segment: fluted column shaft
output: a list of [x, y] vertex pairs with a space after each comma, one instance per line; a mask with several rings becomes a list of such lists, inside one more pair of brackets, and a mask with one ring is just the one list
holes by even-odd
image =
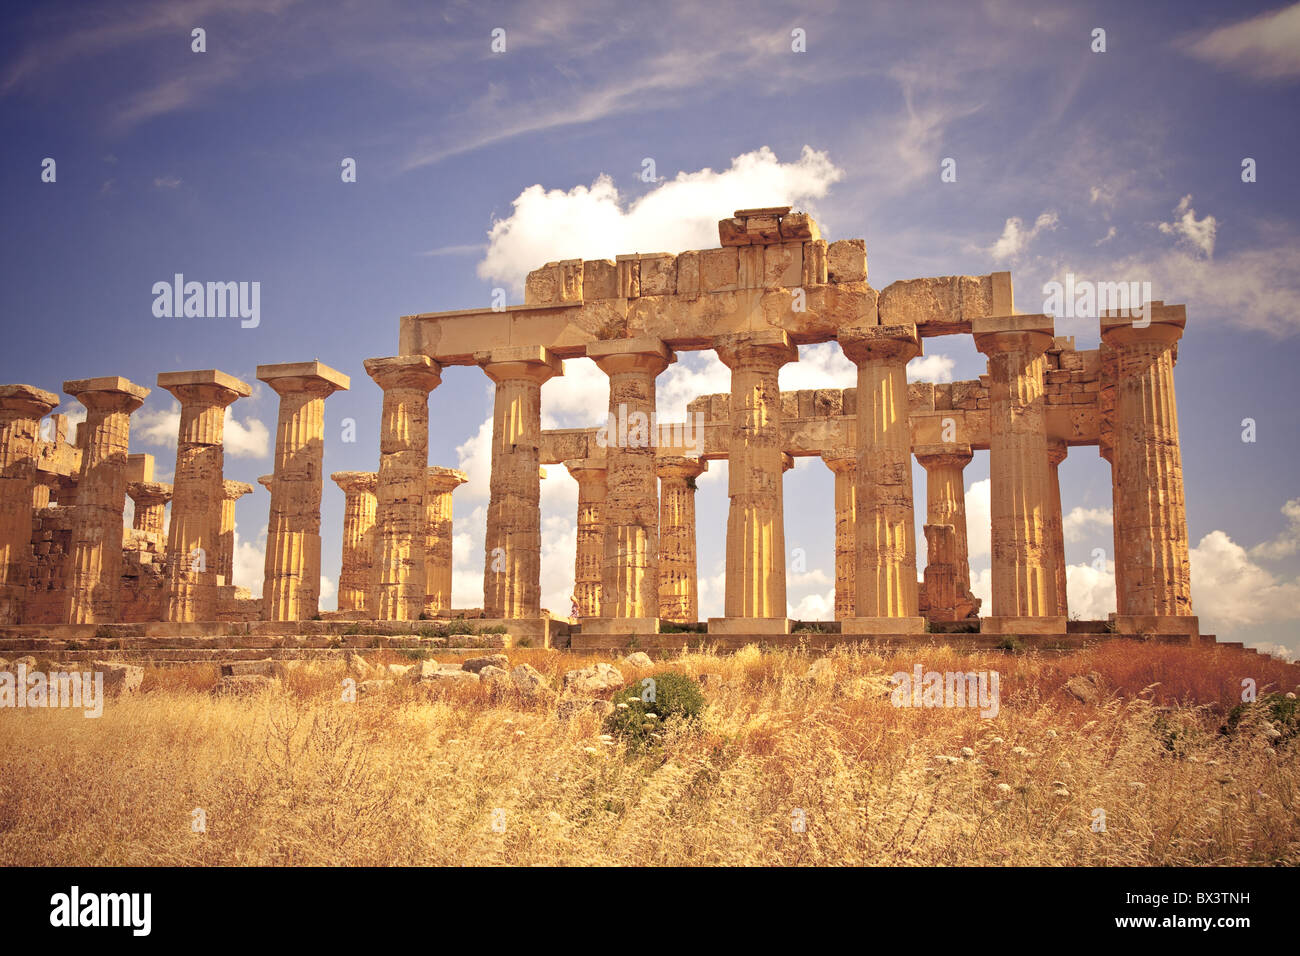
[[27, 582], [33, 527], [33, 505], [40, 420], [60, 403], [56, 394], [27, 385], [0, 385], [0, 624], [18, 624]]
[[171, 517], [168, 529], [167, 562], [168, 575], [164, 619], [173, 622], [215, 621], [217, 604], [216, 559], [219, 548], [221, 506], [224, 493], [224, 413], [232, 402], [251, 393], [250, 386], [222, 372], [210, 371], [165, 373], [158, 375], [158, 385], [174, 394], [181, 406]]
[[698, 619], [698, 584], [696, 538], [695, 481], [707, 468], [707, 461], [686, 457], [669, 456], [656, 459], [660, 483], [659, 558], [658, 578], [659, 615], [662, 619], [680, 623], [695, 623]]
[[465, 473], [446, 467], [430, 467], [427, 474], [426, 499], [427, 532], [426, 545], [426, 610], [431, 613], [450, 609], [452, 604], [453, 552], [453, 510], [452, 491], [469, 479]]
[[1117, 541], [1126, 540], [1126, 547], [1117, 548], [1117, 614], [1122, 615], [1161, 616], [1190, 616], [1192, 612], [1185, 500], [1173, 372], [1177, 344], [1186, 319], [1180, 312], [1170, 319], [1158, 318], [1145, 327], [1136, 327], [1130, 322], [1103, 320], [1103, 341], [1114, 349], [1116, 361], [1115, 427], [1113, 441], [1113, 482], [1123, 492], [1115, 494], [1114, 531]]
[[643, 339], [597, 343], [588, 348], [588, 354], [609, 378], [608, 417], [596, 440], [604, 447], [607, 472], [606, 521], [601, 583], [601, 616], [614, 619], [659, 619], [659, 500], [655, 464], [655, 379], [675, 358], [661, 342]]
[[841, 620], [854, 616], [856, 596], [856, 534], [855, 481], [858, 454], [854, 448], [823, 452], [821, 457], [834, 474], [835, 538], [835, 620]]
[[855, 617], [859, 619], [916, 618], [918, 613], [916, 555], [911, 466], [911, 435], [906, 374], [906, 363], [921, 352], [915, 325], [867, 327], [838, 337], [844, 353], [858, 368], [857, 403], [856, 543], [857, 555]]
[[772, 331], [725, 335], [714, 342], [719, 359], [731, 370], [730, 430], [728, 480], [730, 502], [727, 529], [725, 613], [728, 618], [787, 618], [783, 487], [783, 475], [786, 459], [781, 432], [782, 410], [778, 380], [781, 367], [799, 357], [796, 349], [783, 332]]
[[233, 585], [233, 563], [235, 547], [236, 513], [236, 503], [239, 498], [254, 491], [252, 486], [242, 482], [226, 480], [223, 485], [223, 495], [219, 536], [220, 548], [217, 561], [217, 570], [227, 587]]
[[132, 525], [134, 530], [161, 535], [165, 530], [165, 517], [166, 507], [172, 496], [172, 485], [156, 482], [133, 482], [127, 485], [127, 493], [134, 503], [134, 509]]
[[500, 348], [475, 355], [480, 365], [496, 386], [494, 407], [490, 491], [485, 539], [484, 613], [487, 618], [535, 618], [541, 616], [540, 557], [540, 494], [541, 388], [553, 375], [562, 374], [562, 363], [543, 348]]
[[111, 623], [118, 619], [123, 530], [127, 477], [127, 459], [131, 413], [140, 407], [150, 390], [117, 377], [64, 382], [64, 391], [78, 399], [88, 411], [82, 427], [85, 439], [72, 524], [66, 606], [66, 623]]
[[1053, 616], [1057, 614], [1056, 574], [1046, 527], [1050, 486], [1047, 446], [1044, 382], [1047, 349], [1053, 340], [1049, 318], [1034, 316], [1014, 316], [1015, 321], [986, 332], [977, 320], [975, 327], [976, 347], [987, 355], [990, 380], [990, 446], [992, 546], [992, 615], [999, 618]]
[[1059, 467], [1068, 455], [1068, 446], [1065, 441], [1058, 439], [1048, 439], [1049, 486], [1047, 504], [1047, 538], [1051, 551], [1052, 568], [1054, 572], [1057, 607], [1055, 613], [1059, 615], [1068, 615], [1067, 581], [1063, 524], [1063, 514], [1059, 476]]
[[423, 355], [365, 360], [364, 369], [384, 391], [381, 425], [376, 516], [377, 542], [372, 580], [373, 598], [369, 611], [380, 620], [417, 620], [424, 607], [426, 588], [427, 519], [424, 504], [428, 459], [428, 395], [441, 381], [441, 367]]
[[577, 618], [594, 618], [602, 615], [601, 586], [604, 562], [604, 541], [605, 533], [604, 514], [607, 497], [607, 471], [604, 458], [565, 461], [565, 467], [578, 483], [577, 524], [574, 600]]
[[258, 377], [280, 395], [263, 586], [263, 618], [278, 621], [311, 619], [318, 613], [321, 559], [320, 514], [323, 480], [324, 426], [324, 406], [327, 396], [350, 385], [349, 377], [315, 361], [258, 366]]
[[345, 508], [342, 539], [342, 551], [338, 589], [338, 611], [366, 611], [371, 599], [372, 552], [375, 542], [378, 475], [372, 472], [338, 472], [330, 476], [345, 493]]
[[954, 549], [956, 581], [962, 586], [969, 589], [970, 577], [964, 481], [964, 469], [974, 457], [970, 445], [960, 445], [955, 444], [922, 445], [914, 449], [917, 460], [926, 469], [927, 483], [927, 503], [926, 524], [941, 525], [952, 524], [955, 533]]

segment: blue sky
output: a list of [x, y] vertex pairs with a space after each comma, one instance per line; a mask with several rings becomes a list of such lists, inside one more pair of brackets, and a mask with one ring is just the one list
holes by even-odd
[[[1297, 487], [1300, 190], [1295, 189], [1300, 4], [1051, 4], [259, 3], [237, 1], [10, 5], [0, 48], [0, 300], [6, 332], [0, 379], [56, 390], [67, 379], [118, 373], [153, 388], [158, 371], [218, 367], [253, 383], [255, 365], [317, 358], [353, 376], [353, 388], [328, 400], [326, 471], [376, 468], [380, 394], [360, 362], [396, 352], [399, 315], [486, 305], [498, 285], [517, 303], [522, 274], [549, 259], [715, 246], [711, 223], [741, 206], [790, 201], [814, 213], [829, 238], [865, 237], [873, 286], [919, 276], [1012, 271], [1020, 311], [1040, 311], [1042, 284], [1070, 272], [1095, 279], [1151, 281], [1155, 298], [1188, 304], [1177, 375], [1197, 613], [1219, 635], [1300, 652], [1300, 491]], [[479, 604], [486, 480], [483, 424], [491, 409], [487, 379], [476, 369], [451, 368], [432, 397], [431, 463], [474, 466], [474, 481], [457, 492], [456, 603]], [[1072, 608], [1092, 617], [1113, 608], [1113, 578], [1091, 566], [1094, 548], [1111, 549], [1109, 470], [1092, 449], [1075, 449], [1062, 467]], [[807, 571], [790, 564], [790, 610], [798, 617], [829, 616], [833, 582], [831, 473], [809, 459], [786, 476], [787, 546], [804, 550]], [[246, 330], [234, 319], [157, 319], [150, 288], [178, 272], [196, 280], [261, 282], [261, 325]], [[544, 483], [545, 603], [563, 614], [571, 584], [575, 483], [558, 467]], [[251, 482], [269, 470], [276, 396], [262, 387], [234, 407], [226, 476]], [[713, 466], [698, 495], [702, 616], [720, 613], [726, 469]], [[586, 362], [574, 362], [543, 391], [548, 426], [594, 425], [603, 383]], [[163, 479], [173, 470], [175, 433], [170, 396], [155, 389], [136, 421], [131, 449], [155, 454]], [[660, 377], [661, 403], [670, 410], [700, 390], [726, 390], [726, 377], [710, 353], [694, 353]], [[239, 582], [258, 590], [268, 494], [262, 487], [239, 502]], [[954, 337], [926, 340], [925, 378], [973, 378], [984, 368], [970, 341]], [[782, 375], [785, 388], [851, 382], [835, 346], [818, 346]], [[987, 498], [987, 455], [967, 469], [977, 590], [987, 592], [988, 545], [976, 519]], [[322, 516], [326, 577], [337, 577], [343, 494], [327, 482]], [[1095, 323], [1059, 323], [1083, 348], [1096, 346]], [[942, 159], [956, 159], [957, 182], [940, 182]], [[344, 417], [357, 420], [357, 442], [340, 441]], [[343, 158], [356, 159], [357, 182], [340, 181]], [[191, 51], [193, 28], [206, 30], [206, 53]], [[1241, 181], [1245, 157], [1257, 161], [1257, 182]], [[1256, 420], [1257, 441], [1242, 442], [1242, 419]], [[56, 182], [41, 182], [44, 158], [56, 160]], [[1106, 52], [1092, 52], [1094, 29], [1105, 29]], [[495, 28], [505, 30], [505, 53], [490, 49]], [[794, 29], [805, 31], [806, 52], [791, 50]], [[642, 181], [645, 158], [654, 159], [655, 182]]]

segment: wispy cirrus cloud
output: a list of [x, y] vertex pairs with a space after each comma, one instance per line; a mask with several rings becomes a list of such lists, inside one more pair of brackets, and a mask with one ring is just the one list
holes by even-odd
[[1179, 44], [1186, 53], [1221, 69], [1239, 73], [1259, 81], [1293, 80], [1300, 77], [1300, 2], [1261, 14], [1242, 21], [1183, 38]]

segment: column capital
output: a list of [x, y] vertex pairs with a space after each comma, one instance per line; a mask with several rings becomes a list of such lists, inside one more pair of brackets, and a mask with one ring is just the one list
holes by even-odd
[[590, 458], [566, 460], [562, 463], [571, 476], [581, 484], [585, 480], [596, 478], [605, 479], [608, 470], [607, 459], [603, 457], [588, 457]]
[[209, 369], [160, 373], [157, 377], [157, 386], [173, 394], [181, 404], [204, 404], [225, 408], [238, 399], [251, 395], [251, 388], [247, 383], [219, 370]]
[[474, 360], [497, 385], [504, 381], [522, 379], [541, 385], [554, 376], [563, 375], [563, 362], [549, 349], [539, 346], [514, 346], [474, 352]]
[[264, 475], [257, 478], [257, 483], [269, 490], [271, 490], [274, 477], [273, 475]]
[[130, 413], [139, 408], [151, 390], [118, 376], [109, 376], [89, 379], [65, 381], [63, 385], [64, 392], [74, 397], [89, 411], [119, 412]]
[[350, 377], [318, 361], [260, 365], [256, 368], [256, 377], [267, 384], [281, 396], [292, 393], [305, 392], [322, 397], [350, 388]]
[[362, 493], [376, 493], [378, 486], [378, 476], [376, 472], [349, 471], [341, 471], [330, 474], [330, 478], [347, 494]]
[[973, 452], [970, 444], [942, 443], [935, 444], [923, 444], [914, 446], [913, 452], [918, 462], [926, 469], [949, 466], [963, 468], [973, 459]]
[[1063, 439], [1048, 437], [1047, 444], [1048, 456], [1049, 464], [1054, 466], [1058, 465], [1064, 461], [1068, 454], [1069, 448], [1068, 443]]
[[1103, 314], [1100, 320], [1101, 337], [1103, 342], [1113, 347], [1149, 344], [1173, 345], [1181, 338], [1186, 324], [1186, 305], [1165, 306], [1164, 301], [1156, 300], [1147, 303], [1144, 309], [1144, 316], [1108, 312]]
[[797, 347], [792, 344], [787, 333], [782, 329], [770, 328], [725, 334], [715, 337], [713, 346], [720, 360], [732, 371], [756, 364], [773, 364], [777, 367], [799, 359]]
[[42, 418], [61, 403], [57, 394], [25, 384], [0, 385], [0, 413], [7, 413], [9, 417], [25, 416], [32, 418]]
[[440, 385], [442, 366], [426, 356], [420, 355], [406, 355], [390, 357], [364, 359], [363, 366], [366, 372], [383, 391], [399, 388], [420, 389], [427, 393]]
[[1018, 351], [1033, 353], [1042, 353], [1052, 346], [1054, 335], [1054, 321], [1052, 316], [1039, 314], [976, 317], [972, 322], [972, 333], [976, 347], [981, 352], [987, 354]]
[[173, 489], [171, 484], [150, 481], [146, 482], [130, 482], [127, 486], [127, 493], [138, 506], [147, 505], [166, 504], [172, 497]]
[[252, 485], [242, 482], [231, 480], [224, 480], [223, 485], [223, 500], [228, 501], [235, 501], [244, 496], [253, 492], [254, 489]]
[[706, 459], [672, 455], [656, 457], [655, 462], [656, 473], [659, 478], [694, 478], [707, 471], [708, 463]]
[[631, 371], [640, 371], [657, 375], [676, 360], [676, 354], [660, 340], [648, 337], [610, 340], [592, 343], [586, 349], [587, 355], [608, 375]]
[[442, 466], [429, 466], [426, 472], [426, 487], [428, 491], [437, 494], [448, 493], [468, 481], [468, 477], [465, 472]]
[[863, 326], [840, 329], [837, 338], [841, 349], [849, 360], [859, 365], [868, 362], [884, 362], [904, 364], [923, 353], [917, 327], [913, 324], [899, 324], [897, 325]]
[[854, 448], [825, 449], [819, 456], [833, 473], [851, 475], [857, 469], [858, 451]]

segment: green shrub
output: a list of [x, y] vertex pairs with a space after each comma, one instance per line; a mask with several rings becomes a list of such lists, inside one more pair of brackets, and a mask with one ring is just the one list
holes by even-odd
[[483, 634], [504, 634], [508, 633], [507, 625], [500, 624], [486, 626], [481, 628], [478, 633]]
[[1229, 712], [1223, 732], [1228, 734], [1235, 733], [1244, 718], [1251, 713], [1273, 723], [1281, 735], [1274, 742], [1279, 743], [1300, 734], [1300, 700], [1288, 698], [1283, 693], [1271, 693], [1263, 696], [1254, 702], [1238, 704]]
[[1021, 653], [1025, 648], [1024, 642], [1019, 637], [1012, 635], [1008, 635], [1001, 640], [996, 646], [997, 649], [1015, 653]]
[[668, 671], [651, 675], [654, 693], [652, 701], [642, 700], [644, 683], [634, 684], [615, 693], [613, 699], [616, 709], [606, 720], [606, 732], [624, 738], [632, 749], [641, 750], [656, 743], [663, 726], [671, 720], [694, 722], [702, 715], [706, 702], [702, 689], [694, 679], [681, 673]]
[[445, 635], [472, 635], [474, 632], [474, 626], [469, 622], [463, 619], [457, 619], [451, 621], [446, 624], [444, 631]]
[[342, 633], [345, 636], [350, 636], [359, 635], [363, 633], [362, 625], [358, 622], [357, 622], [347, 626]]

